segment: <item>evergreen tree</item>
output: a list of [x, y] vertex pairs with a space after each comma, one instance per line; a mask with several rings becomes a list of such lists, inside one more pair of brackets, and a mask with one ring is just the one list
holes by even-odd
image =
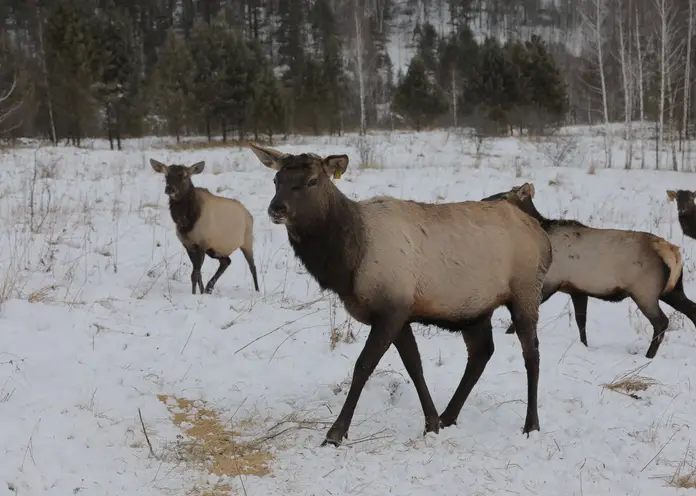
[[129, 41], [128, 25], [118, 11], [108, 10], [102, 17], [96, 18], [94, 24], [95, 56], [92, 60], [93, 65], [92, 72], [95, 80], [90, 89], [97, 102], [101, 105], [105, 113], [107, 132], [111, 148], [115, 148], [112, 140], [116, 139], [118, 149], [121, 150], [121, 129], [128, 107], [134, 103], [133, 98], [138, 89], [133, 87], [135, 73], [134, 56]]
[[321, 62], [321, 81], [324, 115], [330, 134], [341, 132], [341, 115], [348, 102], [349, 89], [345, 73], [342, 52], [342, 45], [335, 17], [328, 0], [318, 0], [311, 11], [312, 31], [313, 37], [316, 41], [315, 51]]
[[221, 51], [218, 55], [220, 62], [220, 82], [214, 102], [214, 109], [213, 114], [220, 122], [223, 140], [226, 141], [228, 124], [232, 124], [237, 131], [241, 141], [246, 130], [250, 103], [253, 99], [253, 83], [254, 79], [252, 60], [252, 53], [238, 31], [234, 30], [221, 20], [217, 20], [219, 32], [221, 38], [219, 47]]
[[438, 45], [440, 41], [434, 26], [428, 22], [421, 25], [419, 23], [414, 30], [414, 37], [416, 40], [416, 53], [420, 55], [424, 63], [426, 68], [429, 72], [436, 73], [439, 65], [438, 56]]
[[193, 81], [193, 95], [197, 104], [199, 118], [205, 123], [205, 130], [208, 140], [212, 140], [212, 128], [215, 118], [220, 116], [219, 103], [219, 95], [224, 84], [225, 74], [223, 50], [224, 42], [224, 26], [220, 22], [209, 24], [199, 20], [192, 29], [190, 45], [192, 55], [195, 65], [195, 73]]
[[460, 124], [463, 118], [473, 113], [475, 100], [470, 92], [471, 83], [475, 76], [479, 52], [479, 48], [468, 26], [463, 26], [454, 33], [450, 34], [447, 38], [440, 40], [438, 47], [439, 64], [437, 77], [440, 84], [447, 96], [453, 113], [456, 106], [456, 115], [453, 115], [453, 123]]
[[258, 74], [253, 86], [254, 90], [252, 122], [256, 141], [260, 132], [264, 132], [267, 136], [271, 145], [273, 144], [273, 133], [285, 131], [286, 116], [287, 109], [280, 83], [269, 63], [264, 63]]
[[396, 112], [401, 114], [411, 122], [416, 131], [420, 131], [423, 126], [427, 126], [436, 118], [446, 111], [447, 107], [446, 98], [440, 87], [428, 75], [425, 63], [419, 55], [415, 55], [410, 62], [406, 75], [397, 88], [394, 96], [393, 107]]
[[171, 29], [159, 54], [157, 64], [154, 71], [153, 84], [150, 90], [153, 98], [153, 106], [157, 113], [166, 119], [169, 132], [175, 135], [178, 144], [183, 127], [191, 122], [193, 107], [193, 83], [195, 75], [195, 64], [188, 46], [183, 38], [175, 30]]
[[94, 36], [95, 31], [94, 27], [95, 17], [86, 0], [58, 0], [49, 14], [45, 26], [45, 42], [50, 85], [55, 96], [57, 135], [67, 137], [78, 146], [95, 114], [95, 103], [91, 94], [90, 87], [94, 80], [92, 68], [99, 56], [98, 43]]
[[514, 107], [516, 94], [519, 94], [519, 80], [516, 76], [516, 70], [510, 59], [506, 55], [498, 41], [493, 38], [487, 38], [480, 50], [475, 72], [470, 82], [469, 90], [473, 99], [478, 102], [475, 112], [477, 120], [476, 124], [484, 133], [495, 133], [506, 132], [507, 128], [510, 110]]
[[529, 59], [527, 74], [529, 89], [529, 99], [536, 109], [536, 130], [541, 131], [544, 125], [559, 125], [568, 109], [568, 101], [565, 84], [559, 69], [548, 50], [545, 43], [538, 35], [533, 35], [530, 41], [526, 43]]

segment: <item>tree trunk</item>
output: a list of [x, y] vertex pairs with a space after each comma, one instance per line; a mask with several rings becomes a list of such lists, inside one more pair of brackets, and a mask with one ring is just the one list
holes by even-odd
[[[618, 7], [617, 12], [618, 20], [620, 60], [623, 84], [624, 96], [624, 114], [625, 130], [624, 138], [627, 143], [627, 146], [624, 169], [632, 169], [632, 144], [633, 140], [631, 122], [632, 124], [632, 100], [631, 81], [630, 52], [627, 57], [626, 45], [623, 26], [623, 16], [624, 12], [622, 0], [618, 0]], [[629, 13], [631, 6], [629, 0]]]
[[354, 0], [354, 18], [356, 34], [356, 49], [359, 90], [360, 108], [360, 130], [359, 135], [362, 136], [366, 134], [366, 96], [364, 76], [363, 55], [362, 22], [361, 18], [363, 14], [361, 13], [359, 19], [359, 13], [360, 11], [359, 0]]
[[658, 7], [660, 18], [660, 36], [659, 61], [660, 73], [659, 88], [658, 123], [656, 151], [656, 169], [660, 169], [660, 155], [662, 148], [664, 137], [664, 107], [666, 95], [666, 78], [667, 62], [666, 58], [667, 38], [667, 18], [666, 13], [665, 0], [656, 0], [660, 3]]
[[682, 144], [682, 170], [686, 170], [688, 139], [688, 117], [690, 105], [690, 79], [691, 57], [692, 46], [693, 26], [693, 0], [689, 0], [688, 24], [687, 35], [687, 43], [685, 59], [683, 94], [683, 105], [682, 128], [681, 133], [684, 141]]
[[595, 0], [596, 6], [596, 22], [595, 27], [597, 50], [598, 65], [600, 77], [604, 120], [605, 127], [604, 138], [605, 148], [606, 168], [612, 168], [612, 150], [610, 136], [607, 94], [602, 45], [603, 41], [601, 33], [602, 8], [603, 0]]
[[644, 54], [641, 48], [641, 39], [639, 17], [638, 11], [636, 9], [636, 18], [635, 31], [637, 55], [638, 83], [639, 112], [640, 116], [640, 131], [641, 135], [640, 139], [641, 151], [641, 169], [645, 168], [645, 114], [645, 108], [644, 73], [644, 68], [643, 64], [644, 58]]
[[46, 55], [43, 40], [42, 19], [41, 10], [37, 0], [35, 0], [34, 4], [36, 12], [39, 44], [39, 48], [41, 56], [41, 66], [42, 74], [46, 88], [47, 106], [49, 117], [51, 140], [54, 145], [57, 145], [57, 140], [52, 103], [52, 94], [50, 84], [48, 78], [48, 72], [46, 62]]

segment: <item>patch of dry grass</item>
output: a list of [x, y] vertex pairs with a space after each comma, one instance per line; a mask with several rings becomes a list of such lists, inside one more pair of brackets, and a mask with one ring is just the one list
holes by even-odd
[[218, 140], [208, 141], [182, 142], [178, 144], [166, 145], [167, 148], [174, 151], [184, 151], [208, 149], [227, 148], [233, 148], [248, 147], [248, 140], [241, 141], [232, 139], [227, 139], [226, 141]]
[[657, 381], [648, 377], [642, 376], [639, 373], [650, 363], [647, 363], [636, 368], [616, 378], [613, 382], [602, 385], [604, 388], [627, 395], [635, 399], [639, 399], [641, 398], [635, 393], [646, 390], [652, 385], [657, 384]]
[[665, 482], [670, 486], [679, 489], [696, 489], [696, 461], [694, 456], [694, 452], [690, 449], [690, 442], [685, 451], [684, 457], [679, 462], [673, 474], [664, 477]]
[[675, 474], [669, 482], [669, 486], [670, 485], [676, 488], [692, 489], [696, 489], [696, 467], [690, 467], [688, 472], [682, 474], [678, 472]]
[[[259, 443], [254, 441], [245, 442], [238, 439], [240, 434], [221, 422], [218, 413], [200, 400], [192, 400], [161, 394], [156, 397], [164, 404], [172, 415], [172, 422], [184, 432], [166, 448], [177, 461], [218, 476], [229, 476], [252, 475], [261, 477], [269, 473], [268, 463], [273, 459], [272, 455], [259, 447]], [[201, 492], [196, 492], [198, 496], [216, 496], [229, 493], [229, 486], [219, 485], [214, 488], [207, 487]]]

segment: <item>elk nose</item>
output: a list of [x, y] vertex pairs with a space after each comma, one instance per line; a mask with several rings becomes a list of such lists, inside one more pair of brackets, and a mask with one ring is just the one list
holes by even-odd
[[167, 195], [171, 195], [174, 191], [173, 187], [169, 185], [166, 185], [165, 188], [165, 194]]
[[278, 202], [279, 203], [272, 202], [269, 206], [268, 210], [268, 214], [272, 217], [283, 217], [287, 215], [288, 208], [286, 204]]

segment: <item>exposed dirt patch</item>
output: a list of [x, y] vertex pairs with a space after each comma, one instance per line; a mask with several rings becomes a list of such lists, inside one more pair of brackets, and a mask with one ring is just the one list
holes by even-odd
[[[203, 400], [191, 400], [168, 395], [157, 395], [158, 399], [165, 404], [172, 416], [172, 422], [184, 432], [168, 448], [175, 460], [219, 476], [235, 476], [246, 475], [263, 476], [269, 473], [268, 463], [272, 458], [271, 454], [259, 448], [259, 442], [239, 440], [240, 433], [221, 421], [218, 414], [214, 409], [208, 408]], [[230, 494], [230, 487], [224, 484], [213, 487], [207, 487], [195, 493], [199, 496], [220, 496]], [[240, 428], [246, 427], [240, 422]]]

